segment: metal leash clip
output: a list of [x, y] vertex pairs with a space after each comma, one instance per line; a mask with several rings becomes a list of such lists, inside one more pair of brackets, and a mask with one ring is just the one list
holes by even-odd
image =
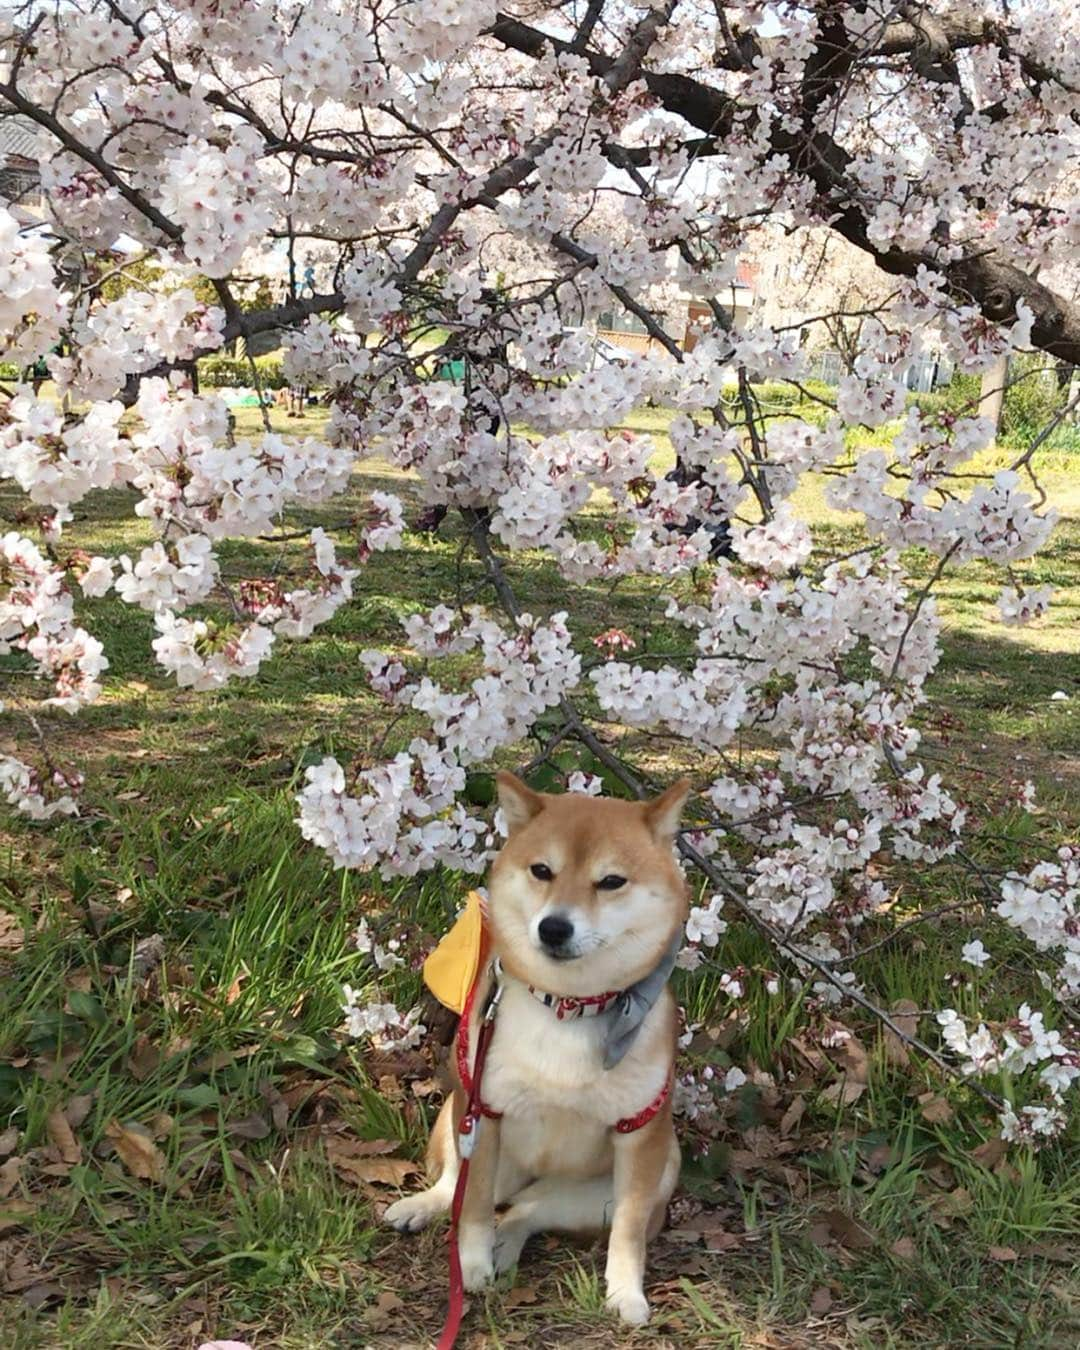
[[489, 995], [484, 1010], [482, 1020], [489, 1023], [494, 1020], [504, 990], [504, 986], [501, 978], [502, 970], [500, 958], [495, 957], [492, 967], [494, 982], [493, 988]]

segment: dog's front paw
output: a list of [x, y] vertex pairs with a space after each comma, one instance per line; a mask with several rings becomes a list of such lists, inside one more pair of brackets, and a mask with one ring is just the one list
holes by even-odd
[[446, 1208], [438, 1197], [433, 1197], [430, 1192], [422, 1192], [400, 1200], [389, 1206], [382, 1215], [382, 1221], [402, 1233], [417, 1233]]
[[493, 1232], [489, 1230], [482, 1232], [462, 1233], [460, 1237], [460, 1257], [464, 1289], [470, 1293], [479, 1291], [493, 1280], [495, 1273], [493, 1255]]
[[623, 1322], [635, 1326], [644, 1325], [648, 1320], [650, 1312], [648, 1302], [640, 1289], [615, 1289], [608, 1292], [606, 1302], [608, 1309], [616, 1313]]
[[468, 1256], [462, 1255], [462, 1272], [463, 1284], [466, 1291], [472, 1293], [480, 1291], [493, 1280], [495, 1274], [493, 1262], [489, 1256]]

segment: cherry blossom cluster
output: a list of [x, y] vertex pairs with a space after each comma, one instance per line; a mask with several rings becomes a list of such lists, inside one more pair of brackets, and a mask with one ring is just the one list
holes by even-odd
[[50, 250], [51, 243], [44, 231], [22, 231], [14, 213], [0, 207], [0, 276], [5, 281], [0, 290], [0, 359], [8, 361], [28, 361], [44, 355], [56, 343], [69, 312], [69, 299], [58, 282]]
[[12, 531], [0, 537], [0, 657], [16, 650], [28, 655], [35, 675], [50, 689], [44, 704], [71, 712], [97, 699], [101, 692], [100, 677], [108, 666], [102, 643], [75, 622], [73, 597], [64, 570], [53, 565], [30, 540]]
[[1056, 860], [1039, 862], [1027, 873], [1012, 872], [1001, 881], [1001, 900], [995, 912], [1010, 925], [1020, 930], [1039, 952], [1052, 954], [1059, 967], [1052, 982], [1061, 997], [1074, 998], [1080, 989], [1080, 847], [1066, 845], [1059, 849]]
[[461, 692], [447, 689], [426, 674], [413, 680], [402, 663], [377, 650], [362, 655], [373, 688], [395, 706], [421, 713], [431, 726], [431, 739], [413, 738], [407, 750], [381, 766], [358, 770], [348, 786], [343, 766], [330, 757], [307, 771], [305, 788], [299, 793], [300, 825], [304, 835], [326, 849], [336, 866], [379, 866], [384, 875], [412, 875], [439, 862], [474, 872], [483, 871], [495, 843], [491, 827], [456, 800], [465, 786], [465, 767], [490, 759], [499, 748], [519, 742], [539, 716], [558, 703], [566, 689], [577, 685], [581, 659], [572, 649], [564, 615], [554, 615], [546, 625], [523, 613], [511, 632], [478, 613], [462, 624], [446, 606], [405, 621], [405, 631], [418, 655], [429, 658], [476, 653], [482, 670]]
[[167, 364], [182, 363], [221, 347], [224, 311], [198, 302], [190, 289], [184, 287], [164, 292], [130, 291], [119, 299], [92, 307], [84, 316], [76, 316], [69, 330], [74, 353], [71, 357], [50, 356], [48, 365], [60, 391], [82, 398], [107, 400], [122, 389], [128, 377]]
[[346, 983], [344, 990], [345, 1003], [343, 1009], [347, 1034], [354, 1038], [369, 1040], [375, 1049], [384, 1051], [413, 1049], [421, 1043], [427, 1029], [419, 1019], [421, 1010], [416, 1007], [403, 1014], [393, 1003], [363, 1002], [363, 995]]
[[82, 786], [81, 778], [77, 775], [65, 774], [56, 768], [43, 773], [36, 767], [9, 755], [0, 755], [0, 792], [9, 805], [31, 820], [45, 821], [57, 816], [78, 814], [78, 805], [75, 795]]
[[[943, 1009], [937, 1016], [944, 1045], [960, 1063], [961, 1072], [968, 1077], [988, 1078], [1009, 1084], [1009, 1097], [1001, 1113], [1002, 1137], [1009, 1141], [1024, 1140], [1037, 1146], [1060, 1134], [1067, 1124], [1066, 1097], [1080, 1075], [1080, 1042], [1046, 1026], [1044, 1014], [1024, 1003], [1010, 1022], [991, 1028], [981, 1021], [973, 1032], [966, 1021], [952, 1008]], [[1032, 1102], [1015, 1109], [1017, 1098], [1037, 1092], [1044, 1095], [1044, 1103]]]

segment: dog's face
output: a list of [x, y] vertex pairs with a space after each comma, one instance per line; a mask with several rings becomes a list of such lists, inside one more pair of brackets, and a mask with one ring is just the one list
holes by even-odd
[[493, 864], [489, 880], [489, 918], [496, 950], [509, 973], [547, 992], [577, 997], [624, 988], [651, 972], [687, 916], [686, 887], [671, 849], [689, 784], [684, 780], [651, 802], [639, 803], [569, 794], [557, 796], [535, 793], [510, 773], [498, 774], [499, 800], [508, 821], [509, 839]]

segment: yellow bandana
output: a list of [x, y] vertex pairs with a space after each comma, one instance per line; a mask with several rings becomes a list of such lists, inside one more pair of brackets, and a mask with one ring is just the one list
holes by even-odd
[[451, 928], [423, 963], [423, 978], [428, 988], [441, 1004], [460, 1014], [486, 954], [488, 943], [481, 896], [475, 891], [470, 891], [464, 909]]

